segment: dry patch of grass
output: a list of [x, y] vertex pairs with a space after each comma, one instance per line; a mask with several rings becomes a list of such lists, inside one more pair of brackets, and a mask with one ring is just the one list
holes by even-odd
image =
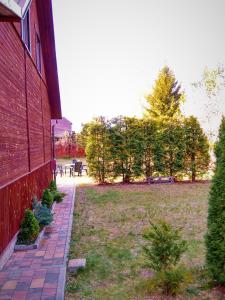
[[[152, 185], [141, 185], [135, 184], [129, 185], [95, 186], [81, 186], [77, 188], [72, 237], [70, 251], [70, 258], [87, 258], [87, 268], [76, 276], [68, 274], [66, 299], [91, 299], [108, 300], [113, 299], [117, 300], [136, 299], [160, 299], [159, 296], [144, 297], [140, 288], [144, 280], [152, 275], [146, 266], [146, 261], [142, 248], [143, 241], [142, 234], [145, 227], [149, 225], [149, 220], [156, 222], [162, 219], [182, 229], [184, 238], [188, 240], [188, 250], [182, 261], [197, 274], [204, 264], [205, 251], [203, 238], [206, 230], [207, 212], [207, 200], [209, 188], [209, 184], [197, 183], [196, 184]], [[217, 299], [201, 293], [196, 285], [190, 288], [189, 294], [176, 299]], [[204, 277], [200, 280], [204, 283]]]

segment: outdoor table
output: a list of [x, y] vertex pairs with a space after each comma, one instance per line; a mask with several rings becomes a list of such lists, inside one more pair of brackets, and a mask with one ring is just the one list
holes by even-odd
[[64, 165], [65, 170], [65, 174], [66, 176], [67, 168], [69, 168], [70, 172], [70, 177], [72, 174], [72, 169], [74, 168], [74, 164], [72, 163]]

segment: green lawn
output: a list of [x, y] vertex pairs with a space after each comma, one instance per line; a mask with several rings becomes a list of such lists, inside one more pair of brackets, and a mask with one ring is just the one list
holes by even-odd
[[[77, 187], [72, 238], [70, 249], [70, 258], [87, 258], [87, 267], [76, 276], [68, 274], [66, 299], [97, 299], [101, 300], [152, 299], [161, 299], [157, 296], [147, 297], [143, 296], [141, 287], [143, 283], [152, 273], [146, 266], [146, 261], [142, 248], [143, 241], [142, 234], [144, 228], [149, 225], [149, 220], [155, 222], [162, 219], [182, 229], [183, 236], [188, 242], [188, 250], [183, 259], [183, 263], [190, 268], [197, 274], [204, 264], [205, 251], [203, 238], [206, 230], [207, 214], [207, 199], [209, 188], [209, 183], [198, 183], [194, 184], [182, 184], [140, 185], [136, 184], [126, 185], [86, 186]], [[218, 299], [207, 296], [198, 289], [201, 283], [195, 282], [187, 295], [182, 295], [180, 299]]]

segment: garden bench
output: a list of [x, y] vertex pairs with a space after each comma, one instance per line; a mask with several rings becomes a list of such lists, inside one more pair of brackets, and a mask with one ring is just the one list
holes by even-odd
[[170, 184], [174, 183], [174, 177], [172, 176], [161, 176], [155, 177], [151, 176], [147, 178], [147, 180], [148, 184], [159, 183], [170, 183]]

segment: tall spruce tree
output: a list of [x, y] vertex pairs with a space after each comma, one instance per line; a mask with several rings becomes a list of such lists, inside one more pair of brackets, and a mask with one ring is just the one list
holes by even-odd
[[184, 119], [184, 128], [185, 150], [185, 161], [184, 166], [186, 172], [193, 181], [195, 181], [197, 176], [201, 176], [201, 175], [205, 174], [208, 169], [209, 164], [210, 160], [209, 149], [209, 143], [207, 137], [204, 133], [196, 117], [192, 116]]
[[146, 109], [146, 116], [157, 118], [162, 118], [166, 117], [167, 118], [176, 117], [180, 115], [180, 105], [183, 100], [184, 102], [184, 94], [181, 90], [181, 86], [177, 82], [173, 73], [166, 65], [159, 73], [157, 80], [155, 82], [152, 93], [147, 96], [146, 99], [150, 107]]
[[209, 197], [208, 220], [208, 228], [206, 236], [206, 246], [207, 250], [206, 257], [206, 262], [212, 278], [215, 281], [219, 284], [225, 284], [225, 118], [223, 117], [219, 132], [219, 138], [217, 143], [215, 147], [216, 163], [215, 173], [213, 178]]

